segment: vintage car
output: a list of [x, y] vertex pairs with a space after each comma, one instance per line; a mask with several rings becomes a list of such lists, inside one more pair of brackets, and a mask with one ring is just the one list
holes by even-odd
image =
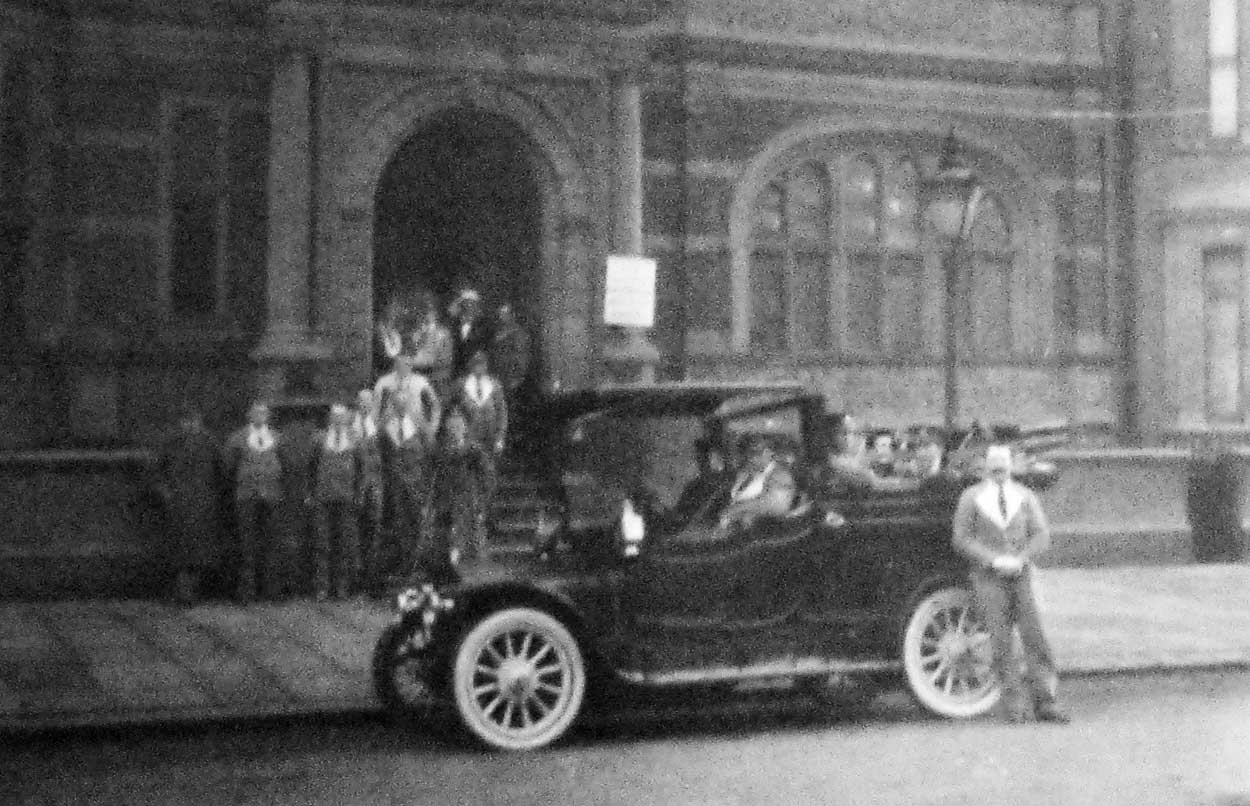
[[[534, 495], [542, 501], [531, 551], [501, 552], [457, 566], [452, 578], [399, 590], [394, 620], [377, 642], [373, 667], [376, 693], [387, 708], [399, 714], [424, 714], [431, 701], [451, 706], [470, 736], [490, 747], [511, 750], [539, 748], [561, 738], [596, 695], [629, 695], [691, 687], [731, 690], [786, 680], [817, 693], [846, 682], [870, 689], [901, 683], [930, 711], [948, 717], [974, 717], [992, 708], [1000, 693], [990, 666], [988, 638], [971, 608], [965, 567], [949, 546], [954, 502], [969, 476], [946, 471], [905, 492], [836, 497], [803, 487], [824, 452], [818, 433], [826, 401], [800, 387], [673, 384], [579, 392], [556, 396], [541, 407], [547, 416], [528, 433]], [[699, 475], [700, 447], [711, 441], [730, 447], [744, 434], [768, 434], [802, 489], [789, 513], [741, 528], [721, 527], [719, 515], [732, 485]], [[1044, 482], [1050, 476], [1041, 468], [1024, 479]]]

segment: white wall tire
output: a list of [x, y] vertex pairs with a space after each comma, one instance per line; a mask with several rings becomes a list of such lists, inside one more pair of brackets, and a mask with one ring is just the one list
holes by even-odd
[[902, 650], [905, 675], [910, 694], [928, 711], [947, 718], [972, 718], [989, 712], [1000, 699], [1001, 689], [992, 664], [992, 651], [988, 633], [974, 610], [972, 592], [964, 586], [948, 585], [933, 591], [922, 598], [909, 615], [904, 633]]
[[493, 612], [466, 632], [455, 653], [452, 681], [453, 699], [459, 719], [472, 736], [491, 748], [516, 751], [542, 748], [560, 739], [577, 719], [585, 698], [586, 674], [582, 653], [570, 631], [554, 617], [536, 609], [520, 607]]

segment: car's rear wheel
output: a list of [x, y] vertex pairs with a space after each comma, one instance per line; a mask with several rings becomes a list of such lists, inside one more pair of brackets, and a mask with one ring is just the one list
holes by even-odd
[[455, 654], [452, 684], [453, 698], [458, 714], [466, 729], [477, 739], [491, 747], [508, 750], [527, 750], [546, 746], [563, 736], [578, 716], [585, 698], [586, 674], [583, 656], [571, 632], [555, 617], [533, 608], [515, 607], [491, 613], [466, 632]]
[[904, 633], [902, 650], [905, 675], [910, 692], [923, 707], [938, 715], [951, 718], [968, 718], [982, 715], [994, 707], [1000, 696], [999, 680], [993, 670], [990, 636], [975, 611], [972, 593], [966, 587], [952, 584], [936, 589], [921, 598], [909, 616]]

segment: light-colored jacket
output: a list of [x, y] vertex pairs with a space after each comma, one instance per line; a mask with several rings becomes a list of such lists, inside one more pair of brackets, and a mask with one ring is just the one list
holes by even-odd
[[978, 568], [988, 568], [996, 557], [1009, 554], [1027, 562], [1048, 547], [1050, 541], [1049, 526], [1039, 501], [1030, 489], [1012, 480], [1007, 481], [1004, 488], [1007, 505], [1007, 520], [1003, 520], [999, 505], [998, 486], [994, 481], [986, 479], [963, 491], [957, 506], [953, 522], [952, 545], [956, 552], [967, 558]]

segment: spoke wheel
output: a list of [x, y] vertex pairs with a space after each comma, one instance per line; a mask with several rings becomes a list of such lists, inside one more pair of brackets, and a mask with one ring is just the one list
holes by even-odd
[[418, 628], [414, 625], [389, 625], [379, 639], [374, 650], [372, 672], [375, 694], [390, 715], [402, 718], [422, 718], [428, 716], [435, 699], [430, 680], [429, 659], [413, 647], [413, 634]]
[[937, 715], [953, 718], [970, 718], [986, 713], [997, 703], [1001, 693], [998, 679], [993, 669], [990, 637], [974, 610], [972, 593], [964, 587], [953, 585], [939, 589], [923, 597], [909, 617], [903, 638], [903, 661], [909, 691], [920, 704]]
[[569, 729], [580, 711], [585, 696], [586, 678], [583, 657], [572, 634], [556, 619], [544, 612], [527, 608], [511, 608], [490, 614], [465, 634], [456, 653], [453, 677], [454, 702], [460, 719], [471, 734], [488, 746], [509, 750], [524, 750], [542, 747], [556, 741]]

